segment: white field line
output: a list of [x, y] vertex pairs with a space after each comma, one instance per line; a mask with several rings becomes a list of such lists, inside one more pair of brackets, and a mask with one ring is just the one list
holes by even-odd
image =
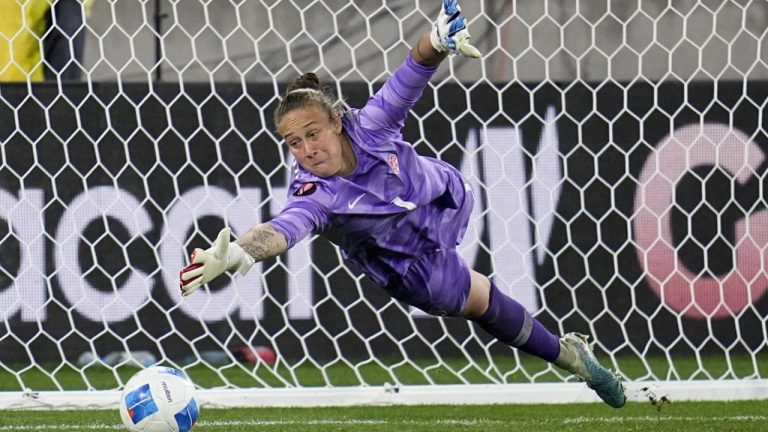
[[[506, 425], [531, 423], [533, 421], [503, 421], [487, 419], [482, 419], [422, 421], [407, 420], [403, 421], [377, 420], [329, 420], [293, 421], [289, 420], [211, 421], [199, 421], [196, 426], [209, 427], [266, 426], [311, 426], [324, 425], [347, 426], [384, 425], [401, 425], [422, 426], [439, 424], [450, 426]], [[618, 424], [623, 423], [654, 423], [668, 421], [703, 422], [716, 420], [720, 421], [741, 422], [768, 421], [768, 416], [715, 416], [711, 417], [703, 416], [688, 416], [684, 417], [661, 415], [657, 417], [578, 417], [557, 422], [544, 420], [543, 423], [577, 424], [602, 423]], [[0, 431], [56, 431], [89, 430], [99, 431], [106, 430], [125, 430], [124, 425], [96, 423], [81, 425], [51, 424], [35, 425], [0, 425]], [[542, 420], [538, 420], [534, 423], [541, 424]]]
[[641, 417], [590, 417], [586, 416], [563, 420], [563, 424], [579, 424], [602, 423], [629, 423], [652, 422], [684, 421], [685, 422], [704, 422], [713, 420], [734, 422], [747, 421], [768, 421], [768, 416], [714, 416], [710, 417], [704, 416], [665, 416], [663, 413], [656, 417], [645, 416]]

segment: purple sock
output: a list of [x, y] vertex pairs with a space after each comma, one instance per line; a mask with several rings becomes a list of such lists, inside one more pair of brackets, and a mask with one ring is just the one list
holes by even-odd
[[530, 315], [521, 304], [501, 292], [491, 280], [491, 286], [488, 309], [484, 314], [474, 320], [482, 328], [500, 341], [550, 362], [554, 361], [558, 357], [560, 350], [559, 338], [548, 330], [537, 320]]

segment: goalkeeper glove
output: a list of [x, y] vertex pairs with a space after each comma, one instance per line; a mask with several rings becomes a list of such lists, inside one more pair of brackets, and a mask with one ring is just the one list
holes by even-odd
[[230, 235], [230, 228], [224, 228], [219, 233], [213, 245], [205, 250], [197, 248], [191, 253], [191, 263], [179, 272], [181, 294], [186, 297], [201, 286], [210, 282], [225, 271], [237, 270], [241, 275], [245, 275], [256, 261], [238, 245], [229, 241]]
[[473, 46], [469, 43], [471, 37], [466, 27], [466, 19], [461, 10], [456, 0], [443, 0], [441, 11], [430, 35], [432, 46], [439, 52], [449, 51], [455, 54], [457, 53], [465, 56], [479, 58], [481, 54], [478, 49]]

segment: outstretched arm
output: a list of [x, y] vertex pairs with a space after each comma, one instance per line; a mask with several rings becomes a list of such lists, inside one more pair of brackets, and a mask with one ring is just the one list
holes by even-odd
[[399, 131], [403, 127], [409, 111], [421, 96], [440, 63], [451, 53], [472, 57], [481, 57], [480, 52], [470, 44], [470, 36], [466, 28], [466, 19], [462, 14], [456, 0], [444, 0], [438, 17], [431, 31], [421, 35], [411, 50], [410, 54], [360, 112], [361, 123], [363, 127], [374, 133], [385, 131]]
[[230, 242], [230, 228], [225, 228], [220, 231], [213, 245], [205, 250], [199, 248], [194, 250], [191, 256], [190, 264], [181, 270], [179, 275], [181, 292], [183, 296], [187, 296], [203, 285], [208, 283], [226, 271], [237, 271], [244, 276], [254, 263], [279, 255], [286, 251], [288, 247], [284, 236], [268, 223], [263, 223], [253, 227], [243, 236], [235, 242]]
[[278, 231], [269, 223], [265, 223], [254, 226], [246, 234], [239, 238], [235, 243], [241, 247], [245, 252], [257, 262], [280, 255], [288, 249], [287, 242], [283, 234]]

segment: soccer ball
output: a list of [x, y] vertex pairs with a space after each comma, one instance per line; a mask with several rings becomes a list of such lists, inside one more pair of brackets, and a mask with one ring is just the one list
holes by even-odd
[[123, 391], [120, 403], [120, 413], [123, 424], [132, 432], [187, 432], [191, 431], [198, 417], [199, 409], [195, 396], [195, 388], [185, 373], [175, 368], [158, 366], [154, 366], [143, 370], [137, 373], [127, 382]]

